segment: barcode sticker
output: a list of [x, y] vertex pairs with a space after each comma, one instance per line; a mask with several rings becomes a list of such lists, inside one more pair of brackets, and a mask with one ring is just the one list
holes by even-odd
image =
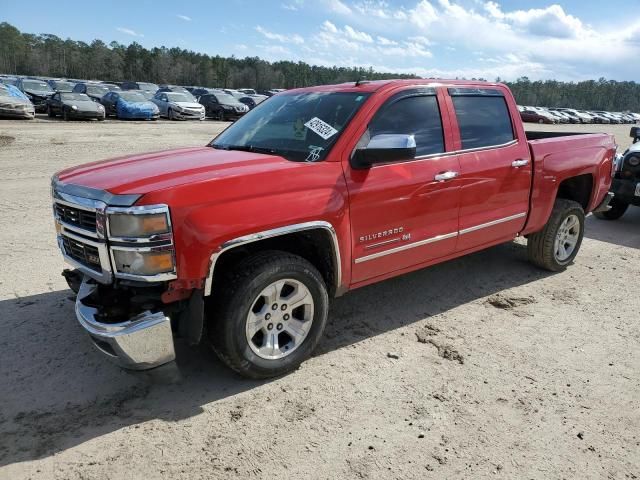
[[307, 128], [315, 133], [325, 140], [326, 140], [336, 134], [338, 131], [330, 125], [325, 122], [317, 117], [315, 117], [310, 120], [304, 124]]

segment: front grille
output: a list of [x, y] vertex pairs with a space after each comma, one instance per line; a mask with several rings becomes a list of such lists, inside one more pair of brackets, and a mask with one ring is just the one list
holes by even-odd
[[56, 213], [61, 221], [92, 232], [96, 232], [96, 213], [94, 212], [81, 209], [58, 203], [56, 203], [55, 206]]
[[100, 261], [99, 252], [96, 247], [69, 238], [63, 235], [62, 239], [65, 252], [68, 256], [88, 267], [98, 272], [102, 272]]

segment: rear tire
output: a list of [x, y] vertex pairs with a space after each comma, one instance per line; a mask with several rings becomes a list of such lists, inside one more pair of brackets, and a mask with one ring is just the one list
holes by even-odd
[[622, 217], [627, 210], [630, 205], [616, 200], [615, 196], [610, 203], [611, 208], [607, 211], [599, 212], [594, 212], [594, 217], [605, 220], [616, 220]]
[[259, 379], [274, 377], [293, 371], [310, 356], [321, 338], [327, 321], [329, 300], [326, 286], [321, 275], [315, 267], [302, 257], [279, 251], [267, 251], [251, 255], [232, 269], [220, 283], [219, 296], [208, 309], [207, 319], [210, 343], [218, 356], [226, 365], [244, 377]]
[[64, 121], [68, 121], [70, 120], [68, 111], [67, 109], [63, 109], [63, 119]]
[[223, 110], [219, 110], [218, 113], [218, 120], [221, 121], [225, 121], [225, 117], [224, 112]]
[[527, 245], [529, 261], [540, 268], [554, 272], [563, 271], [575, 258], [580, 248], [584, 234], [585, 214], [580, 204], [574, 201], [565, 199], [557, 199], [551, 214], [544, 228], [539, 232], [529, 235]]
[[50, 106], [47, 106], [47, 113], [48, 117], [53, 118], [55, 117], [55, 113], [53, 111]]

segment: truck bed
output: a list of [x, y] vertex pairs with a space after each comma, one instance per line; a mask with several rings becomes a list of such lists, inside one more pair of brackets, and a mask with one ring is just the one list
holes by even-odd
[[526, 136], [528, 141], [536, 140], [540, 140], [544, 139], [561, 137], [565, 136], [569, 137], [571, 136], [586, 135], [590, 135], [593, 133], [577, 132], [553, 131], [554, 132], [540, 131], [526, 131]]
[[551, 212], [558, 191], [562, 189], [563, 182], [567, 179], [572, 179], [573, 189], [586, 192], [584, 198], [575, 198], [580, 202], [587, 213], [595, 208], [603, 199], [610, 187], [612, 163], [616, 148], [613, 136], [605, 133], [548, 132], [528, 131], [526, 135], [528, 140], [533, 167], [531, 206], [531, 213], [525, 228], [525, 233], [531, 233], [543, 228]]

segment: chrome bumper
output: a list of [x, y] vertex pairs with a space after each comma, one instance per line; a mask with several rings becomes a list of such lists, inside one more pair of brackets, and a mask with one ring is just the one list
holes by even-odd
[[123, 368], [138, 370], [150, 369], [167, 363], [175, 359], [175, 353], [170, 319], [161, 312], [154, 313], [146, 311], [124, 322], [113, 324], [101, 323], [95, 319], [99, 310], [83, 302], [98, 288], [95, 282], [85, 277], [81, 285], [77, 296], [75, 308], [77, 319], [82, 326], [88, 333], [95, 346], [108, 357]]

